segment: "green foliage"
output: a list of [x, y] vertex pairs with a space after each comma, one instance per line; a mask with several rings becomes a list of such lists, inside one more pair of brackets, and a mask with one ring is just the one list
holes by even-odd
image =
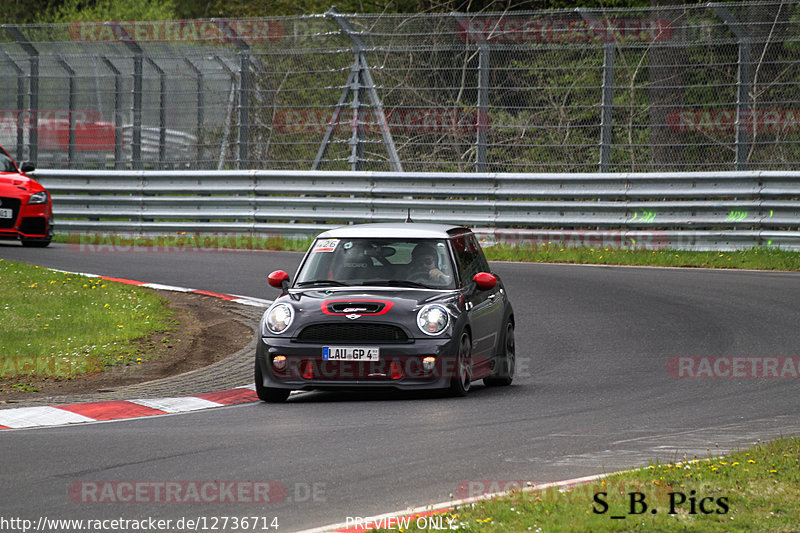
[[101, 0], [94, 2], [87, 2], [83, 0], [66, 0], [55, 9], [54, 13], [53, 22], [62, 23], [81, 21], [114, 21], [137, 20], [168, 20], [175, 19], [177, 14], [173, 0]]
[[335, 5], [342, 13], [371, 13], [476, 12], [516, 10], [570, 9], [577, 7], [594, 8], [607, 7], [645, 7], [651, 4], [650, 0], [525, 0], [513, 3], [495, 0], [391, 0], [383, 2], [366, 0], [206, 0], [198, 1], [146, 0], [7, 0], [0, 12], [0, 23], [16, 23], [20, 24], [112, 20], [161, 20], [224, 17], [232, 18], [286, 16], [324, 13]]

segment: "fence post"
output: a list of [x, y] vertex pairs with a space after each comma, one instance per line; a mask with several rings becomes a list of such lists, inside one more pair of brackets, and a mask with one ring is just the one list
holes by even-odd
[[115, 96], [114, 105], [114, 125], [115, 131], [114, 154], [114, 169], [120, 169], [123, 167], [122, 156], [122, 147], [123, 127], [121, 113], [122, 96], [121, 91], [121, 73], [106, 56], [101, 56], [104, 63], [114, 76], [114, 92]]
[[24, 132], [22, 122], [23, 115], [22, 112], [24, 105], [24, 88], [23, 71], [4, 50], [0, 50], [3, 57], [8, 61], [15, 73], [17, 79], [16, 100], [16, 160], [21, 162], [24, 157]]
[[[377, 93], [374, 82], [370, 72], [366, 58], [367, 43], [358, 33], [348, 20], [342, 17], [340, 12], [333, 6], [325, 15], [333, 19], [339, 27], [341, 32], [347, 35], [354, 43], [355, 63], [359, 68], [358, 75], [354, 83], [358, 83], [358, 89], [365, 89], [375, 111], [376, 117], [383, 141], [387, 149], [391, 165], [394, 171], [402, 172], [402, 167], [384, 111], [382, 103]], [[362, 113], [359, 94], [354, 90], [354, 103], [358, 102], [359, 108], [359, 118], [360, 139], [363, 140], [363, 134]], [[355, 150], [353, 155], [362, 159], [361, 155], [357, 156]], [[363, 151], [363, 146], [359, 149]]]
[[72, 168], [75, 161], [76, 149], [75, 112], [75, 71], [69, 65], [65, 59], [59, 55], [56, 60], [66, 72], [68, 76], [68, 168]]
[[[603, 67], [601, 91], [600, 154], [598, 171], [602, 173], [609, 172], [611, 160], [611, 148], [613, 140], [613, 111], [615, 64], [615, 58], [616, 44], [613, 39], [606, 39], [603, 50]], [[576, 8], [582, 18], [588, 22], [602, 23], [595, 14], [585, 9]]]
[[29, 109], [30, 117], [29, 140], [29, 150], [28, 157], [31, 161], [36, 162], [38, 158], [38, 119], [39, 111], [38, 107], [39, 87], [39, 52], [27, 39], [17, 27], [13, 25], [3, 25], [1, 26], [17, 42], [29, 56], [30, 70], [29, 93]]
[[[143, 51], [135, 41], [126, 34], [120, 38], [133, 53], [134, 57], [133, 86], [133, 104], [132, 111], [133, 123], [131, 149], [132, 149], [131, 166], [134, 170], [143, 169], [141, 151], [142, 113], [143, 73]], [[117, 31], [124, 31], [120, 25]]]
[[225, 161], [228, 148], [228, 138], [230, 134], [230, 124], [232, 116], [232, 110], [238, 85], [236, 74], [231, 67], [229, 67], [221, 57], [215, 55], [215, 60], [219, 63], [225, 72], [227, 72], [231, 79], [231, 86], [229, 94], [229, 101], [224, 126], [224, 130], [220, 150], [220, 155], [218, 163], [217, 170], [222, 170], [225, 164]]
[[737, 94], [735, 128], [736, 132], [734, 170], [739, 171], [747, 170], [747, 161], [750, 144], [749, 135], [749, 126], [753, 122], [750, 109], [751, 69], [750, 38], [745, 24], [740, 23], [725, 6], [711, 2], [710, 6], [715, 13], [731, 31], [736, 36], [738, 43]]
[[485, 43], [478, 44], [478, 115], [476, 125], [477, 129], [476, 148], [476, 172], [486, 172], [487, 164], [487, 148], [488, 126], [488, 113], [489, 68], [490, 54], [490, 50], [489, 45]]
[[248, 168], [250, 163], [249, 158], [249, 104], [250, 82], [250, 48], [235, 31], [227, 21], [219, 19], [211, 19], [237, 48], [239, 60], [239, 100], [238, 104], [239, 116], [239, 127], [237, 136], [238, 148], [237, 166], [239, 170]]
[[609, 172], [611, 161], [611, 152], [613, 129], [613, 101], [615, 65], [615, 46], [613, 42], [607, 42], [604, 47], [604, 55], [601, 108], [602, 106], [600, 151], [599, 172], [604, 173]]
[[152, 59], [148, 57], [147, 61], [159, 75], [159, 145], [158, 160], [155, 166], [157, 168], [165, 168], [166, 154], [166, 72], [158, 66]]
[[204, 113], [204, 96], [203, 89], [204, 77], [202, 71], [188, 58], [184, 58], [185, 63], [187, 64], [194, 73], [196, 77], [196, 103], [197, 107], [196, 116], [196, 132], [198, 140], [196, 148], [196, 159], [195, 166], [198, 165], [202, 155], [201, 150], [201, 131], [203, 130], [205, 118]]

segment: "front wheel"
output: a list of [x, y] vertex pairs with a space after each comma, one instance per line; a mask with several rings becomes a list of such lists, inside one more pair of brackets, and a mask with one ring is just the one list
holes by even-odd
[[287, 389], [281, 389], [265, 387], [263, 384], [263, 376], [261, 368], [257, 360], [255, 361], [255, 387], [256, 393], [259, 399], [265, 402], [272, 403], [280, 403], [285, 401], [289, 396], [291, 391]]
[[459, 345], [455, 368], [455, 375], [451, 376], [449, 391], [451, 396], [458, 397], [462, 397], [467, 394], [471, 386], [472, 368], [472, 364], [471, 351], [472, 345], [470, 337], [467, 333], [463, 333], [459, 343]]
[[515, 354], [514, 325], [509, 321], [506, 326], [503, 341], [503, 350], [502, 355], [498, 358], [495, 371], [491, 376], [484, 378], [484, 384], [488, 386], [507, 386], [511, 384], [514, 378], [516, 365]]

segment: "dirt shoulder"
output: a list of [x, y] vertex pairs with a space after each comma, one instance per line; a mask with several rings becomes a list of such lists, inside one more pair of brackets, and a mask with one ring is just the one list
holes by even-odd
[[[44, 397], [77, 396], [114, 391], [134, 384], [156, 380], [185, 373], [202, 368], [222, 360], [243, 349], [252, 341], [254, 334], [252, 316], [238, 313], [233, 305], [217, 298], [197, 294], [167, 291], [156, 291], [168, 301], [177, 324], [173, 331], [160, 332], [134, 342], [132, 347], [141, 354], [142, 364], [110, 367], [104, 371], [71, 379], [52, 379], [0, 378], [0, 403], [22, 403]], [[36, 392], [19, 390], [16, 384], [23, 384]]]

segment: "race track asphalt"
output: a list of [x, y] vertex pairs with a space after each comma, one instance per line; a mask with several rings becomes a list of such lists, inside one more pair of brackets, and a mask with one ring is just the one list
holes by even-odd
[[[31, 518], [162, 518], [240, 516], [278, 517], [281, 532], [344, 521], [349, 516], [364, 516], [468, 496], [491, 480], [552, 481], [694, 456], [701, 457], [784, 435], [800, 433], [799, 380], [791, 377], [766, 379], [721, 377], [688, 379], [670, 376], [667, 361], [677, 357], [798, 357], [800, 274], [790, 273], [632, 268], [510, 263], [492, 263], [509, 290], [517, 317], [518, 377], [509, 389], [489, 389], [477, 384], [467, 398], [454, 399], [425, 394], [312, 393], [299, 396], [282, 405], [249, 404], [149, 419], [0, 433], [0, 492], [4, 516]], [[40, 251], [0, 242], [0, 258], [57, 268], [264, 298], [276, 296], [266, 285], [266, 274], [279, 267], [293, 273], [301, 254], [284, 252], [172, 253], [90, 253], [58, 243]], [[89, 503], [92, 487], [119, 487], [113, 482], [147, 482], [274, 481], [287, 495], [269, 503], [234, 502], [130, 503]]]

